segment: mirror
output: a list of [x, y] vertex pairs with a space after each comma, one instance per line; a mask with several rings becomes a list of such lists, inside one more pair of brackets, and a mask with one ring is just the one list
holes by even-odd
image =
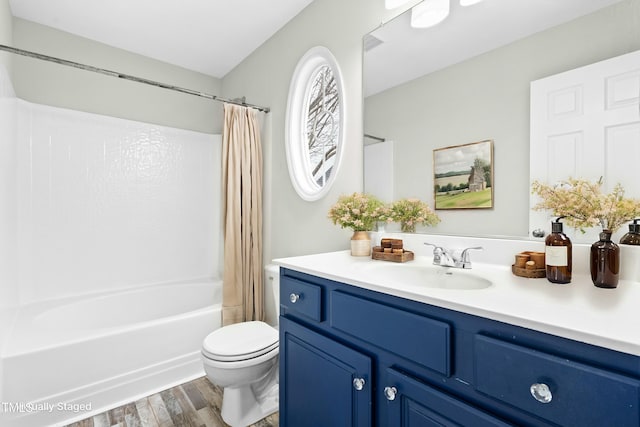
[[384, 192], [383, 199], [419, 198], [434, 206], [434, 175], [433, 150], [486, 140], [494, 140], [494, 205], [492, 209], [436, 210], [442, 221], [436, 227], [422, 228], [418, 232], [480, 236], [529, 237], [530, 82], [582, 66], [640, 49], [640, 0], [519, 0], [488, 0], [463, 8], [457, 0], [451, 0], [450, 15], [438, 25], [424, 29], [410, 28], [410, 10], [366, 35], [363, 71], [365, 152], [365, 191], [376, 193], [377, 189]]

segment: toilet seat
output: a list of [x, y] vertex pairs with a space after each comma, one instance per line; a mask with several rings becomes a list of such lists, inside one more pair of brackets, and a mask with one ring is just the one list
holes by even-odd
[[259, 321], [252, 321], [229, 325], [216, 330], [208, 335], [203, 342], [202, 352], [205, 357], [215, 361], [228, 362], [241, 361], [255, 358], [271, 352], [278, 347], [278, 331], [267, 324]]

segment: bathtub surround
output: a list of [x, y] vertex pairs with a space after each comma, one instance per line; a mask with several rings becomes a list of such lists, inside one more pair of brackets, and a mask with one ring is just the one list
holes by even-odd
[[[4, 236], [0, 241], [0, 284], [0, 312], [17, 304], [17, 259], [16, 255], [17, 237], [17, 211], [9, 206], [14, 207], [18, 196], [16, 183], [17, 167], [15, 162], [16, 152], [16, 147], [13, 142], [15, 131], [15, 111], [16, 101], [6, 68], [0, 62], [0, 199], [4, 202], [0, 210], [0, 236]], [[0, 323], [0, 349], [2, 345], [2, 327]]]
[[224, 231], [223, 325], [252, 320], [263, 320], [264, 316], [263, 290], [262, 215], [262, 147], [256, 110], [229, 104], [224, 104], [223, 159], [222, 167], [223, 181]]
[[[203, 375], [200, 351], [203, 336], [220, 326], [221, 282], [217, 280], [222, 264], [221, 188], [221, 136], [212, 135], [42, 105], [7, 97], [0, 98], [1, 226], [4, 237], [0, 244], [3, 265], [0, 292], [0, 386], [2, 402], [31, 402], [42, 405], [91, 403], [94, 411]], [[0, 412], [0, 424], [6, 426], [46, 425], [66, 420], [74, 414], [64, 411], [21, 414]]]
[[219, 199], [220, 173], [220, 138], [215, 136], [34, 104], [18, 100], [16, 139], [19, 237], [20, 304], [26, 304], [49, 299], [123, 288], [134, 285], [217, 276], [221, 264]]
[[[0, 208], [0, 236], [4, 236], [0, 241], [0, 353], [4, 345], [5, 338], [8, 334], [12, 316], [12, 307], [16, 306], [18, 301], [17, 278], [17, 260], [15, 248], [17, 244], [17, 211], [10, 206], [14, 206], [17, 198], [15, 153], [17, 149], [13, 143], [15, 101], [6, 66], [2, 63], [0, 57], [0, 200], [5, 201]], [[0, 359], [0, 379], [3, 375], [3, 366]], [[3, 402], [3, 391], [0, 386], [0, 402]], [[0, 8], [0, 18], [2, 12]]]

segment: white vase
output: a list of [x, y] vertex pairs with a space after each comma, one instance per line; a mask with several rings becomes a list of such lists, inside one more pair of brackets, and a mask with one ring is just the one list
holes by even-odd
[[371, 252], [371, 240], [368, 231], [354, 231], [354, 232], [351, 238], [351, 256], [370, 256]]

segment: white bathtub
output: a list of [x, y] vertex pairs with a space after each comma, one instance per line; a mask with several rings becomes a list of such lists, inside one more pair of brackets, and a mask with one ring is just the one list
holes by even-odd
[[1, 352], [2, 374], [0, 413], [0, 426], [61, 425], [90, 415], [200, 376], [204, 374], [200, 358], [201, 343], [205, 336], [221, 325], [221, 282], [212, 280], [198, 280], [185, 282], [147, 286], [119, 292], [31, 305], [20, 308]]

